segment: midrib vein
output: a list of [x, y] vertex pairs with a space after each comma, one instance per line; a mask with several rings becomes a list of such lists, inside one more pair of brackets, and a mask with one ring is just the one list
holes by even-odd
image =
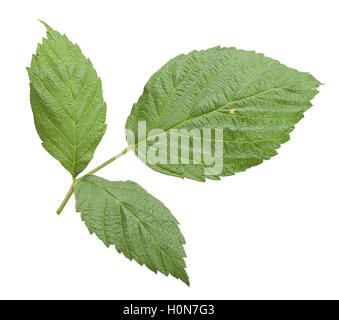
[[[67, 83], [66, 85], [69, 90], [70, 95], [72, 102], [73, 117], [74, 133], [73, 156], [72, 171], [72, 175], [74, 179], [76, 175], [75, 169], [76, 165], [77, 143], [77, 131], [76, 116], [76, 112], [75, 101], [72, 90], [72, 78], [69, 71], [65, 58], [65, 54], [62, 47], [58, 45], [60, 44], [55, 40], [54, 39], [55, 42], [58, 46], [61, 52], [61, 58], [58, 54], [54, 49], [54, 48], [50, 46], [48, 40], [47, 41], [47, 47], [63, 62], [67, 75]], [[78, 59], [80, 58], [77, 58], [77, 65], [78, 63]], [[67, 47], [67, 42], [66, 44], [66, 49]], [[56, 71], [53, 72], [57, 73]]]
[[[153, 135], [146, 138], [141, 141], [140, 141], [135, 144], [131, 146], [134, 147], [154, 137], [162, 135], [169, 133], [169, 131], [174, 129], [182, 125], [187, 122], [192, 121], [197, 119], [214, 113], [219, 111], [224, 108], [234, 103], [241, 102], [255, 97], [261, 94], [267, 93], [276, 90], [298, 83], [299, 81], [290, 83], [281, 86], [268, 89], [240, 99], [227, 102], [227, 103], [217, 108], [207, 112], [188, 119], [186, 119], [167, 129], [161, 134], [159, 135]], [[236, 114], [232, 116], [236, 117]], [[250, 116], [247, 117], [251, 118]]]

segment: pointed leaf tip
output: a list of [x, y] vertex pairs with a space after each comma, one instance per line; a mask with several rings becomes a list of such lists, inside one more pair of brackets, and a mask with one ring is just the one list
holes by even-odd
[[47, 23], [42, 20], [38, 19], [39, 22], [43, 24], [46, 28], [48, 30], [49, 29], [53, 30]]

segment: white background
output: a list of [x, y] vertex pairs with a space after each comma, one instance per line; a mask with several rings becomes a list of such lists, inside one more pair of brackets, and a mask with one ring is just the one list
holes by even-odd
[[[339, 80], [338, 1], [239, 1], [175, 1], [61, 1], [12, 1], [1, 1], [0, 11], [1, 48], [0, 52], [1, 154], [0, 269], [0, 298], [129, 299], [281, 299], [339, 298], [338, 122], [339, 116]], [[104, 96], [108, 106], [107, 119], [108, 129], [89, 168], [93, 168], [125, 148], [124, 125], [133, 103], [138, 99], [148, 78], [162, 65], [177, 54], [219, 45], [255, 50], [298, 70], [310, 72], [324, 84], [310, 109], [291, 135], [291, 140], [281, 147], [279, 155], [257, 167], [231, 177], [205, 183], [179, 179], [154, 172], [137, 159], [132, 152], [102, 170], [99, 175], [112, 180], [134, 180], [166, 204], [181, 223], [181, 229], [186, 239], [187, 264], [191, 282], [190, 289], [174, 278], [157, 275], [120, 255], [112, 247], [108, 249], [94, 235], [90, 236], [74, 207], [74, 198], [70, 201], [60, 217], [54, 213], [71, 182], [68, 172], [42, 148], [34, 126], [29, 100], [29, 82], [25, 69], [45, 31], [38, 18], [42, 19], [80, 45], [85, 55], [90, 57], [103, 82]]]

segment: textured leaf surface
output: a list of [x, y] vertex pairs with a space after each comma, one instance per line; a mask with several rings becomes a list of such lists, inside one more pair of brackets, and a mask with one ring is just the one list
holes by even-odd
[[105, 131], [106, 105], [103, 99], [101, 81], [91, 63], [82, 53], [78, 45], [72, 43], [66, 36], [62, 35], [45, 24], [47, 31], [47, 39], [43, 39], [42, 44], [38, 45], [36, 53], [32, 58], [31, 66], [28, 70], [30, 81], [30, 92], [31, 104], [36, 128], [41, 139], [43, 147], [67, 169], [74, 177], [86, 167], [92, 158], [95, 150]]
[[[154, 164], [147, 161], [147, 165], [155, 170], [166, 174], [203, 181], [207, 178], [214, 179], [236, 173], [259, 164], [277, 154], [276, 149], [289, 139], [289, 133], [294, 129], [294, 125], [303, 117], [303, 113], [311, 106], [310, 100], [316, 95], [319, 82], [312, 75], [289, 68], [274, 60], [257, 53], [229, 48], [216, 48], [200, 51], [193, 51], [186, 55], [180, 55], [171, 60], [150, 78], [139, 101], [134, 105], [126, 123], [126, 128], [135, 134], [136, 140], [130, 139], [127, 135], [127, 140], [137, 155], [141, 158], [140, 146], [145, 143], [148, 151], [156, 144], [160, 153], [162, 140], [149, 132], [156, 128], [164, 130], [166, 150], [167, 163]], [[205, 139], [203, 132], [204, 128], [223, 129], [222, 138], [223, 152], [216, 155], [222, 158], [222, 170], [216, 174], [210, 174], [205, 170], [209, 165], [203, 160], [198, 164], [192, 164], [192, 156], [186, 162], [180, 160], [178, 164], [170, 163], [169, 133], [176, 129], [199, 129], [202, 145]], [[146, 122], [146, 137], [138, 137], [137, 125], [140, 120]], [[189, 153], [193, 155], [192, 140], [189, 145]], [[178, 132], [179, 138], [184, 138], [184, 134]], [[212, 136], [212, 145], [218, 139]], [[181, 153], [179, 144], [177, 153]]]
[[119, 253], [123, 253], [129, 260], [134, 259], [141, 265], [145, 264], [150, 269], [155, 272], [159, 271], [166, 275], [170, 274], [188, 284], [189, 280], [185, 270], [185, 252], [183, 247], [184, 239], [178, 227], [178, 223], [165, 206], [136, 183], [129, 181], [124, 182], [118, 181], [114, 182], [95, 176], [86, 176], [78, 181], [75, 186], [76, 210], [81, 213], [82, 218], [91, 234], [95, 233], [107, 246], [114, 245]]

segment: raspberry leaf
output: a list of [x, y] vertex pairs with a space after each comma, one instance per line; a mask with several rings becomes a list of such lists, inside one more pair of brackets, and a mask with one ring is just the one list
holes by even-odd
[[[189, 178], [204, 182], [206, 178], [215, 179], [237, 173], [259, 164], [277, 154], [277, 150], [281, 144], [289, 140], [289, 134], [308, 108], [312, 105], [310, 101], [317, 93], [317, 87], [321, 84], [312, 75], [289, 68], [277, 61], [251, 51], [217, 47], [206, 50], [193, 51], [186, 55], [180, 55], [172, 59], [149, 79], [139, 100], [133, 107], [126, 123], [126, 133], [128, 142], [138, 156], [150, 167], [159, 172], [183, 178]], [[170, 143], [173, 137], [177, 143]], [[139, 128], [145, 126], [144, 132]], [[186, 138], [189, 142], [183, 143]]]
[[91, 160], [95, 150], [105, 132], [106, 104], [103, 99], [101, 81], [91, 63], [82, 53], [78, 45], [73, 43], [65, 36], [54, 30], [45, 23], [44, 24], [47, 30], [47, 36], [37, 48], [35, 56], [33, 55], [30, 68], [27, 68], [30, 81], [30, 96], [35, 125], [42, 142], [43, 147], [69, 171], [74, 179], [85, 168]]
[[80, 179], [75, 185], [76, 210], [81, 213], [82, 218], [91, 234], [94, 233], [103, 241], [106, 246], [114, 245], [119, 253], [123, 253], [128, 259], [137, 261], [141, 265], [145, 264], [150, 269], [155, 272], [159, 271], [166, 275], [170, 274], [176, 278], [181, 279], [184, 283], [189, 284], [189, 280], [185, 269], [186, 265], [184, 261], [185, 253], [183, 246], [185, 241], [178, 227], [178, 222], [164, 205], [136, 183], [131, 181], [110, 181], [91, 175]]

